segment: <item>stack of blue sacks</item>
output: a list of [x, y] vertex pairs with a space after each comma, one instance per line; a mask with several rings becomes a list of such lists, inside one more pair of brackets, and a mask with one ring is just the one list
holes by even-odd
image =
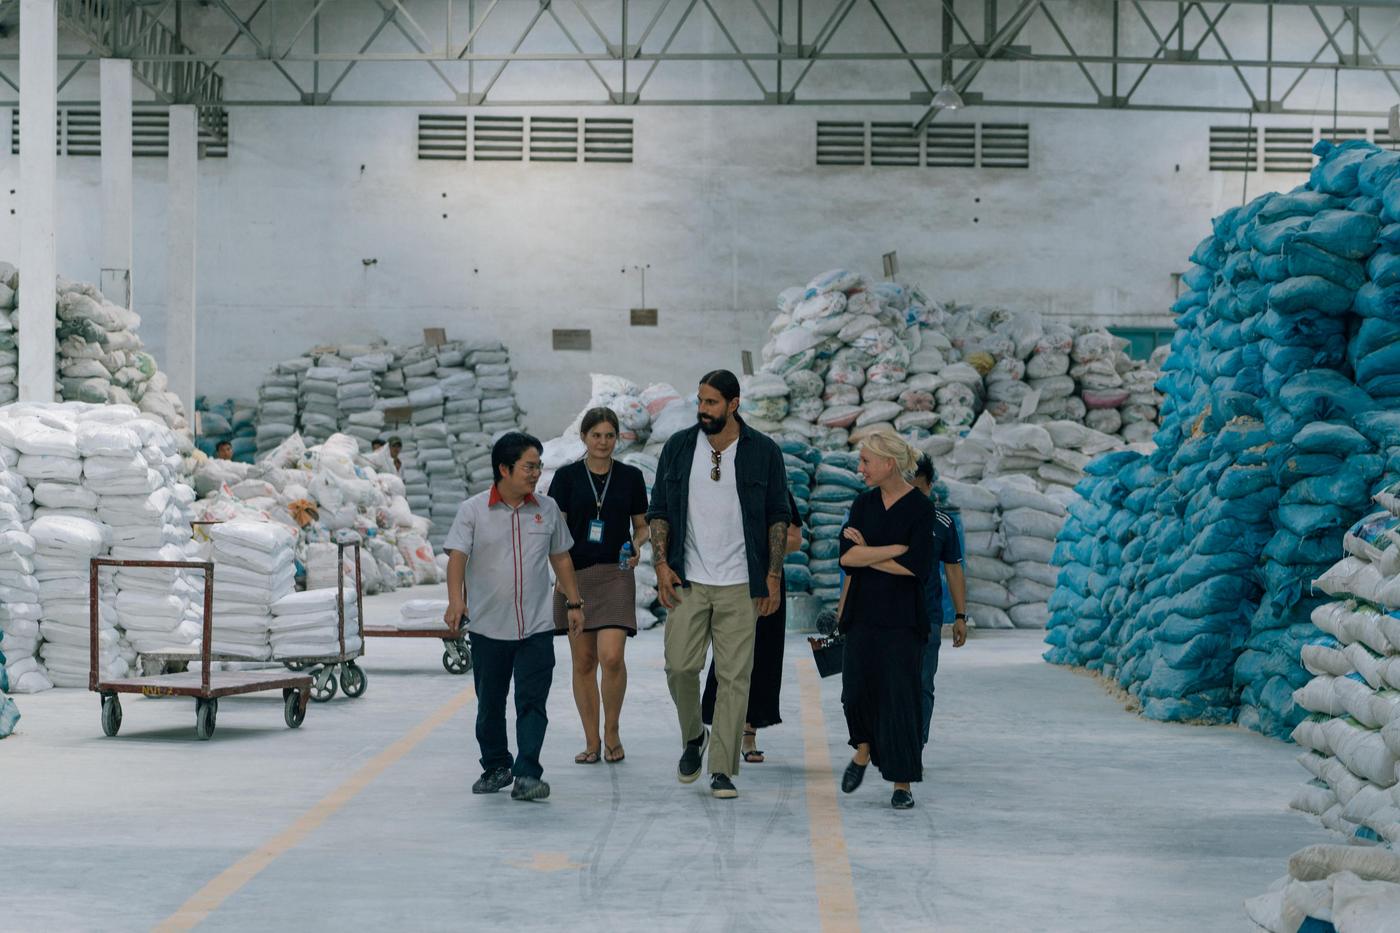
[[232, 444], [234, 461], [253, 463], [257, 452], [257, 409], [254, 403], [241, 400], [229, 399], [214, 405], [204, 396], [199, 396], [196, 401], [196, 410], [199, 414], [201, 431], [196, 439], [196, 446], [210, 457], [214, 456], [218, 444], [226, 441]]
[[1056, 549], [1061, 582], [1052, 602], [1047, 661], [1097, 669], [1135, 696], [1150, 719], [1240, 723], [1270, 735], [1286, 737], [1303, 715], [1291, 693], [1310, 678], [1300, 664], [1300, 649], [1321, 634], [1311, 625], [1312, 581], [1341, 556], [1344, 531], [1368, 509], [1370, 494], [1394, 476], [1393, 448], [1400, 416], [1381, 410], [1400, 397], [1400, 224], [1400, 183], [1400, 155], [1351, 142], [1318, 144], [1319, 163], [1307, 185], [1291, 193], [1264, 196], [1215, 218], [1212, 235], [1198, 246], [1183, 281], [1189, 289], [1174, 307], [1179, 326], [1158, 388], [1166, 397], [1152, 455], [1112, 454], [1091, 464]]
[[842, 577], [839, 564], [840, 534], [853, 501], [866, 487], [858, 472], [859, 454], [854, 452], [823, 452], [814, 474], [815, 485], [812, 490], [809, 521], [811, 526], [810, 567], [813, 585], [812, 593], [828, 608], [834, 608], [839, 600]]
[[802, 549], [786, 556], [784, 564], [785, 583], [788, 594], [812, 592], [813, 579], [810, 567], [810, 552], [812, 540], [812, 530], [810, 525], [812, 481], [817, 465], [821, 460], [820, 451], [798, 439], [784, 439], [779, 442], [787, 473], [788, 488], [797, 504], [799, 513], [804, 521], [803, 542]]

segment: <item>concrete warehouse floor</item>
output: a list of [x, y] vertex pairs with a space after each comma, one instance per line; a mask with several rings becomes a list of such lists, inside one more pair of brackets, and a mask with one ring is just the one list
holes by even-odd
[[[673, 777], [679, 748], [656, 630], [629, 644], [631, 683], [623, 723], [627, 762], [583, 767], [571, 763], [583, 740], [569, 688], [568, 648], [561, 639], [544, 761], [554, 797], [536, 805], [468, 793], [477, 772], [470, 679], [445, 673], [438, 641], [372, 640], [365, 697], [312, 705], [300, 731], [284, 728], [279, 695], [224, 700], [212, 742], [196, 741], [192, 701], [127, 697], [121, 736], [102, 737], [97, 696], [73, 689], [20, 698], [20, 732], [0, 744], [0, 837], [4, 842], [0, 927], [7, 930], [266, 929], [443, 929], [725, 930], [1236, 931], [1249, 928], [1240, 904], [1285, 871], [1287, 856], [1321, 834], [1285, 805], [1302, 778], [1291, 747], [1236, 729], [1161, 725], [1129, 715], [1092, 679], [1043, 664], [1036, 633], [980, 633], [962, 651], [945, 650], [928, 772], [911, 813], [890, 810], [888, 789], [872, 771], [856, 795], [840, 795], [837, 775], [847, 759], [837, 679], [818, 680], [804, 640], [789, 638], [783, 697], [784, 725], [761, 733], [769, 762], [743, 768], [738, 801], [712, 800], [705, 781], [682, 787]], [[366, 600], [368, 621], [387, 618], [419, 590]]]

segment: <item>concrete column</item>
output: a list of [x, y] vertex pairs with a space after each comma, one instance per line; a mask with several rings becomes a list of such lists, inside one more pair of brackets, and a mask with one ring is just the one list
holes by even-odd
[[18, 393], [21, 401], [49, 402], [54, 400], [56, 337], [56, 243], [55, 239], [57, 47], [56, 0], [20, 0], [20, 84], [20, 274], [18, 335], [19, 347]]
[[110, 301], [132, 308], [133, 172], [132, 129], [132, 69], [130, 59], [102, 59], [100, 64], [101, 104], [102, 240], [100, 289]]
[[166, 319], [166, 356], [164, 368], [168, 375], [171, 390], [179, 396], [193, 425], [196, 369], [196, 299], [197, 116], [193, 105], [177, 105], [170, 108], [169, 131], [167, 232], [168, 248]]

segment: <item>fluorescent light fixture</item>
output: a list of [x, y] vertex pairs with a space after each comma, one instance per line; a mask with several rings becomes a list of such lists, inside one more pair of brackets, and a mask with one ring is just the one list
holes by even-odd
[[931, 102], [933, 106], [940, 109], [956, 110], [965, 106], [962, 98], [950, 83], [945, 82], [939, 90], [933, 97]]

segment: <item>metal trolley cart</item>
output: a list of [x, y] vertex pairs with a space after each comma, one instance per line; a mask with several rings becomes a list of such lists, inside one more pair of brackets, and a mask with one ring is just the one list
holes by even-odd
[[472, 667], [471, 649], [467, 637], [467, 618], [461, 618], [456, 627], [444, 629], [403, 629], [384, 627], [370, 627], [362, 629], [364, 637], [419, 638], [441, 639], [445, 649], [442, 656], [443, 667], [450, 673], [456, 675], [466, 674]]
[[[356, 536], [345, 540], [337, 540], [337, 600], [339, 652], [333, 655], [309, 657], [275, 657], [274, 660], [283, 663], [290, 671], [310, 670], [312, 679], [311, 699], [317, 702], [327, 702], [336, 695], [338, 687], [350, 698], [358, 698], [365, 692], [367, 679], [365, 671], [356, 664], [356, 659], [363, 657], [365, 633], [360, 539]], [[345, 551], [354, 548], [354, 592], [360, 648], [347, 652], [345, 640]]]
[[[92, 558], [89, 578], [91, 661], [88, 689], [101, 695], [101, 725], [106, 736], [116, 736], [121, 725], [123, 713], [118, 694], [127, 693], [151, 697], [188, 696], [195, 698], [196, 730], [201, 741], [211, 738], [215, 731], [218, 701], [221, 697], [280, 689], [283, 694], [284, 720], [289, 728], [298, 728], [303, 722], [312, 684], [312, 677], [281, 672], [246, 671], [234, 672], [211, 671], [211, 654], [213, 611], [213, 566], [212, 562], [123, 560]], [[103, 567], [147, 568], [202, 571], [204, 579], [200, 670], [136, 678], [102, 679], [99, 658], [99, 575]]]

